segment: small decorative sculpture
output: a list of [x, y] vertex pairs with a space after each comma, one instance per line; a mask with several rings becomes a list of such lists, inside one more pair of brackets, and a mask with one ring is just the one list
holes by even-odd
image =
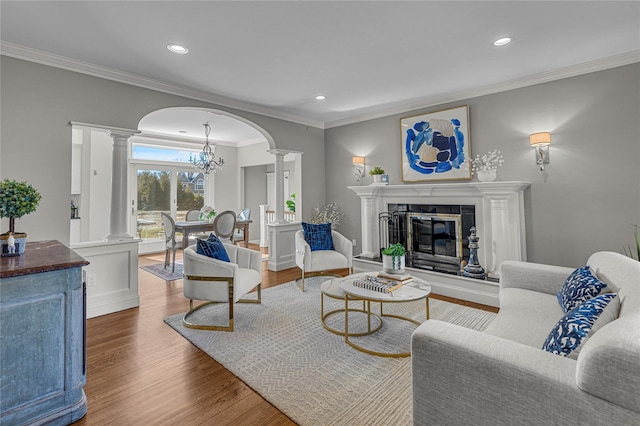
[[15, 252], [15, 239], [12, 233], [9, 233], [9, 236], [7, 240], [7, 244], [8, 248], [7, 249], [9, 254], [14, 254]]
[[477, 255], [479, 237], [476, 236], [476, 228], [472, 227], [470, 230], [469, 242], [469, 246], [470, 253], [469, 260], [468, 264], [464, 267], [464, 271], [463, 275], [470, 278], [480, 279], [484, 280], [486, 276], [485, 272], [481, 265], [479, 264]]

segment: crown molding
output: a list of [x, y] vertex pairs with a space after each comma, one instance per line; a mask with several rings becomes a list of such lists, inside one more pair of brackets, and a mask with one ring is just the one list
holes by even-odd
[[408, 112], [472, 98], [511, 90], [585, 74], [640, 62], [640, 50], [633, 51], [575, 65], [535, 74], [498, 83], [467, 90], [455, 92], [435, 97], [427, 97], [407, 103], [400, 103], [381, 109], [379, 108], [371, 112], [352, 116], [344, 119], [325, 122], [323, 127], [327, 129]]
[[85, 62], [6, 42], [0, 40], [0, 55], [6, 56], [80, 73], [170, 94], [210, 103], [243, 111], [314, 127], [323, 129], [325, 123], [289, 114], [281, 113], [268, 108], [208, 93], [174, 85], [128, 73], [118, 71]]
[[102, 67], [88, 63], [17, 45], [0, 40], [0, 55], [11, 57], [136, 86], [165, 93], [197, 100], [291, 122], [322, 129], [332, 128], [403, 113], [467, 99], [520, 88], [640, 62], [640, 50], [633, 51], [575, 65], [505, 81], [468, 90], [455, 92], [439, 96], [422, 98], [408, 103], [399, 103], [342, 119], [323, 122], [275, 111], [271, 109], [204, 92], [165, 83], [155, 80]]

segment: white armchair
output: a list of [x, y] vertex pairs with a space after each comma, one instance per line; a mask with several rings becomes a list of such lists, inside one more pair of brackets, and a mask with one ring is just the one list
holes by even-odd
[[332, 231], [332, 239], [335, 250], [320, 250], [312, 251], [305, 239], [303, 230], [298, 230], [295, 235], [296, 264], [302, 271], [302, 277], [298, 286], [304, 293], [304, 283], [305, 277], [322, 275], [335, 276], [340, 276], [335, 274], [337, 270], [348, 268], [351, 275], [352, 271], [352, 262], [353, 246], [351, 241], [336, 231]]
[[[261, 303], [262, 257], [260, 252], [236, 246], [231, 243], [225, 243], [224, 246], [231, 262], [214, 259], [197, 253], [195, 245], [190, 246], [183, 251], [184, 270], [183, 293], [190, 301], [190, 309], [183, 318], [183, 324], [189, 328], [223, 331], [234, 331], [234, 318], [233, 309], [234, 303]], [[227, 325], [204, 325], [192, 323], [189, 318], [193, 313], [204, 307], [214, 303], [229, 303], [229, 319]], [[240, 299], [256, 287], [257, 289], [257, 299]], [[206, 302], [194, 308], [193, 300], [201, 300]]]

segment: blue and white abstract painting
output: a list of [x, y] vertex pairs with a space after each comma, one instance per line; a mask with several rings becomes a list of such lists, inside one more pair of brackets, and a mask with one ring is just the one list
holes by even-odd
[[471, 169], [465, 166], [465, 162], [469, 161], [470, 151], [468, 105], [455, 108], [401, 119], [402, 159], [403, 181], [409, 181], [456, 180], [471, 179]]

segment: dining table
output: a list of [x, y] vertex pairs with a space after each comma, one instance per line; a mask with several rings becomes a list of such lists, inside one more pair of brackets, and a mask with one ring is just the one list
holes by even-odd
[[[175, 221], [175, 231], [182, 233], [183, 237], [182, 241], [183, 243], [183, 249], [188, 246], [189, 238], [189, 234], [200, 232], [210, 232], [215, 233], [214, 223], [207, 221]], [[236, 221], [235, 229], [243, 231], [244, 239], [243, 238], [244, 247], [248, 247], [249, 239], [249, 226], [252, 220], [244, 220], [240, 221]]]

